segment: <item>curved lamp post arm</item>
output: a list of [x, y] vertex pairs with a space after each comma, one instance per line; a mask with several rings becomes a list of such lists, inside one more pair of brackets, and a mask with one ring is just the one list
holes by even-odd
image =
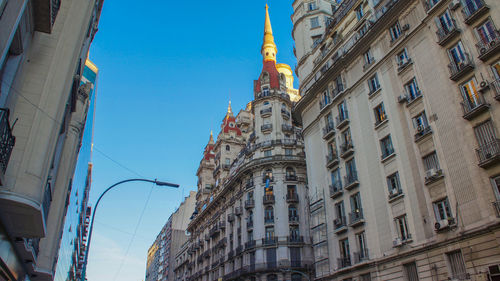
[[91, 241], [93, 228], [94, 224], [94, 220], [97, 208], [100, 202], [103, 197], [108, 191], [121, 184], [129, 182], [136, 181], [149, 182], [159, 186], [166, 186], [178, 188], [180, 185], [176, 184], [155, 180], [143, 179], [139, 178], [135, 178], [133, 179], [129, 179], [118, 182], [112, 185], [105, 190], [99, 197], [93, 209], [90, 228], [87, 241], [88, 241], [85, 253], [85, 258], [82, 273], [81, 280], [84, 281], [86, 277], [86, 270]]

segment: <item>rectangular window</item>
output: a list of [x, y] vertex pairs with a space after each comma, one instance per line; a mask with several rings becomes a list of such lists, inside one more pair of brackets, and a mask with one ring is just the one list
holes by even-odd
[[350, 197], [351, 211], [354, 216], [358, 217], [362, 217], [362, 207], [360, 193], [358, 192]]
[[389, 191], [389, 196], [392, 197], [396, 196], [402, 193], [402, 191], [399, 176], [398, 172], [395, 173], [387, 177], [387, 183]]
[[363, 54], [365, 66], [372, 64], [374, 61], [374, 59], [371, 53], [371, 51], [369, 48], [364, 54], [364, 56]]
[[465, 262], [464, 262], [462, 254], [460, 250], [452, 252], [446, 254], [448, 259], [449, 266], [451, 275], [451, 279], [465, 280], [469, 278], [468, 274], [467, 274]]
[[380, 143], [382, 155], [382, 159], [383, 159], [389, 156], [394, 153], [394, 149], [392, 143], [392, 141], [390, 135], [389, 135], [384, 138], [380, 140]]
[[327, 88], [324, 90], [321, 96], [320, 105], [320, 109], [322, 109], [329, 104], [331, 100], [330, 95]]
[[414, 78], [405, 84], [405, 88], [407, 96], [408, 102], [410, 102], [421, 96], [421, 93], [418, 86], [416, 78]]
[[457, 71], [458, 70], [464, 67], [468, 60], [468, 58], [462, 43], [463, 42], [459, 41], [455, 45], [448, 50], [448, 54], [453, 67], [455, 67]]
[[341, 190], [342, 188], [342, 184], [340, 176], [340, 171], [338, 168], [331, 172], [332, 189], [336, 192]]
[[339, 75], [334, 78], [333, 85], [334, 87], [332, 95], [335, 97], [336, 96], [342, 92], [344, 91], [344, 85], [343, 80], [341, 75]]
[[336, 146], [335, 142], [332, 142], [328, 143], [328, 151], [329, 161], [333, 160], [338, 157], [337, 156]]
[[498, 40], [499, 35], [497, 30], [496, 32], [496, 28], [491, 19], [487, 19], [483, 24], [476, 28], [476, 33], [481, 43], [485, 44], [483, 45], [487, 45], [489, 44], [493, 41]]
[[356, 239], [356, 243], [357, 245], [358, 251], [355, 255], [355, 262], [360, 262], [368, 259], [368, 249], [366, 244], [366, 240], [365, 233], [364, 231], [360, 233], [358, 233], [355, 235]]
[[438, 159], [436, 152], [433, 152], [423, 158], [424, 166], [424, 167], [426, 171], [426, 181], [429, 181], [434, 179], [442, 175], [442, 171], [441, 171]]
[[370, 273], [366, 273], [368, 274], [364, 274], [360, 276], [360, 281], [370, 281], [372, 280], [371, 275]]
[[487, 120], [487, 121], [482, 123], [474, 128], [474, 132], [479, 146], [481, 147], [485, 147], [493, 144], [497, 142], [497, 138], [493, 124], [491, 120]]
[[346, 167], [346, 176], [345, 181], [346, 179], [346, 184], [349, 184], [354, 182], [357, 181], [357, 173], [354, 158], [345, 163]]
[[320, 26], [319, 23], [319, 19], [318, 17], [314, 17], [310, 19], [311, 25], [311, 29], [314, 28], [316, 28]]
[[248, 232], [248, 241], [250, 241], [254, 240], [253, 237], [253, 231], [251, 230], [249, 231]]
[[385, 111], [384, 105], [385, 104], [381, 103], [379, 105], [374, 108], [375, 122], [375, 126], [379, 125], [381, 123], [386, 120], [387, 120], [387, 117]]
[[475, 78], [473, 76], [473, 78], [469, 80], [460, 86], [461, 91], [464, 102], [463, 104], [466, 110], [471, 110], [475, 108], [482, 103], [480, 99], [479, 93], [477, 89], [477, 83]]
[[312, 11], [317, 9], [316, 3], [317, 2], [313, 1], [308, 3], [307, 4], [308, 11]]
[[448, 200], [446, 197], [445, 199], [438, 201], [434, 202], [433, 204], [435, 216], [437, 221], [452, 219], [453, 218], [449, 204]]
[[370, 93], [371, 94], [372, 94], [378, 90], [379, 88], [380, 90], [380, 86], [377, 74], [376, 73], [371, 77], [369, 78], [368, 82]]
[[264, 152], [264, 156], [267, 157], [273, 156], [272, 155], [272, 151], [270, 150], [265, 150]]
[[404, 274], [407, 281], [419, 281], [419, 279], [416, 264], [415, 262], [411, 262], [403, 265], [404, 270]]
[[407, 49], [405, 48], [400, 52], [398, 53], [396, 57], [398, 66], [398, 69], [402, 69], [403, 68], [411, 61], [407, 53]]
[[401, 28], [398, 20], [394, 25], [391, 26], [389, 30], [391, 38], [391, 42], [392, 42], [398, 39], [402, 33]]
[[429, 127], [428, 121], [426, 116], [425, 112], [426, 111], [422, 112], [413, 118], [413, 125], [417, 132], [422, 132], [427, 128]]
[[455, 22], [450, 13], [449, 10], [447, 10], [435, 19], [437, 27], [438, 27], [438, 35], [444, 35], [442, 36], [449, 34], [454, 28], [455, 30]]
[[275, 233], [274, 230], [274, 226], [269, 226], [265, 228], [265, 236], [267, 239], [271, 239], [274, 238]]
[[407, 221], [406, 214], [395, 219], [396, 227], [398, 235], [398, 237], [402, 240], [400, 241], [405, 241], [411, 239], [411, 235], [409, 232], [409, 230], [407, 225]]
[[4, 8], [6, 4], [7, 0], [0, 0], [0, 17], [2, 16], [4, 9]]
[[345, 100], [338, 105], [339, 118], [338, 116], [338, 120], [339, 119], [337, 123], [339, 123], [346, 119], [348, 119], [348, 115], [347, 106]]
[[314, 48], [319, 44], [321, 43], [321, 35], [315, 35], [317, 36], [312, 36], [311, 38], [313, 42], [312, 48]]
[[293, 154], [293, 149], [286, 148], [285, 151], [285, 155], [288, 156], [292, 156]]
[[341, 225], [345, 225], [345, 216], [344, 203], [345, 202], [341, 201], [335, 204], [335, 210], [337, 222], [335, 223], [336, 227], [337, 227]]
[[363, 8], [361, 3], [355, 10], [356, 15], [358, 20], [361, 20], [359, 19], [363, 18], [364, 14]]
[[349, 243], [348, 239], [344, 239], [339, 241], [340, 255], [342, 261], [341, 262], [341, 267], [351, 266], [350, 257], [350, 252]]

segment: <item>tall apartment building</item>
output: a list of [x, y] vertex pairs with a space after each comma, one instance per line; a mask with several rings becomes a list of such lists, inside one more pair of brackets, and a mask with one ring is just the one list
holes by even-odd
[[169, 281], [174, 280], [174, 263], [176, 254], [186, 242], [189, 238], [186, 234], [186, 230], [188, 225], [189, 219], [195, 209], [196, 193], [195, 191], [191, 191], [189, 196], [185, 198], [177, 210], [171, 215], [154, 242], [148, 251], [146, 270], [146, 281]]
[[263, 58], [263, 68], [258, 80], [254, 81], [254, 100], [235, 116], [229, 106], [216, 141], [211, 136], [198, 169], [198, 192], [196, 208], [188, 228], [191, 235], [189, 242], [177, 256], [176, 280], [239, 280], [243, 279], [290, 280], [300, 280], [302, 274], [283, 270], [293, 270], [308, 273], [312, 262], [312, 249], [310, 245], [305, 162], [300, 128], [295, 126], [291, 117], [293, 102], [299, 99], [298, 91], [293, 88], [293, 77], [291, 68], [284, 64], [276, 64], [277, 49], [274, 40], [269, 16], [266, 5], [264, 40], [261, 51]]
[[500, 2], [491, 0], [345, 0], [338, 5], [326, 0], [295, 0], [292, 20], [302, 97], [294, 108], [294, 116], [301, 120], [305, 145], [310, 202], [311, 230], [313, 236], [316, 280], [500, 280], [500, 142], [498, 133], [500, 128], [500, 33]]
[[59, 250], [55, 275], [54, 281], [72, 281], [81, 280], [84, 269], [85, 255], [87, 244], [87, 236], [91, 213], [91, 207], [87, 205], [92, 181], [92, 155], [94, 118], [96, 102], [96, 90], [97, 86], [98, 68], [87, 58], [81, 79], [81, 85], [85, 85], [90, 88], [87, 108], [82, 111], [87, 111], [86, 120], [82, 120], [84, 124], [78, 156], [74, 174], [70, 182], [71, 186], [67, 200], [67, 210]]
[[61, 242], [71, 184], [88, 109], [91, 89], [88, 84], [81, 85], [81, 78], [90, 45], [95, 35], [103, 1], [52, 0], [48, 1], [14, 0], [0, 0], [0, 9], [0, 179], [0, 280], [53, 280]]

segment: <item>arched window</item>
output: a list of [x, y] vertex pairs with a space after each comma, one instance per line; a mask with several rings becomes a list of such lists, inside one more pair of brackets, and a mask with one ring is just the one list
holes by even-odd
[[230, 145], [226, 145], [226, 151], [230, 151]]
[[292, 273], [291, 280], [292, 281], [302, 281], [302, 277], [301, 274], [295, 273], [293, 275]]
[[265, 209], [265, 215], [264, 220], [265, 218], [265, 223], [270, 223], [274, 222], [274, 211], [272, 206], [267, 206]]
[[288, 211], [289, 215], [289, 221], [296, 221], [298, 218], [298, 213], [297, 209], [295, 205], [289, 205]]

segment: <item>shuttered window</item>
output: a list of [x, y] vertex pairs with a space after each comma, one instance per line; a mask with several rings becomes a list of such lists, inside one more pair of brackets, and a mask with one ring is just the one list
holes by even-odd
[[455, 251], [453, 252], [447, 253], [448, 260], [450, 268], [451, 279], [454, 279], [463, 280], [467, 279], [467, 275], [465, 263], [463, 259], [462, 253], [459, 251]]
[[410, 263], [404, 264], [404, 273], [407, 281], [419, 281], [417, 269], [416, 264], [417, 263], [414, 262]]
[[475, 135], [478, 142], [479, 146], [483, 146], [489, 144], [493, 142], [497, 139], [494, 129], [493, 124], [491, 120], [489, 120], [475, 127], [474, 128]]

